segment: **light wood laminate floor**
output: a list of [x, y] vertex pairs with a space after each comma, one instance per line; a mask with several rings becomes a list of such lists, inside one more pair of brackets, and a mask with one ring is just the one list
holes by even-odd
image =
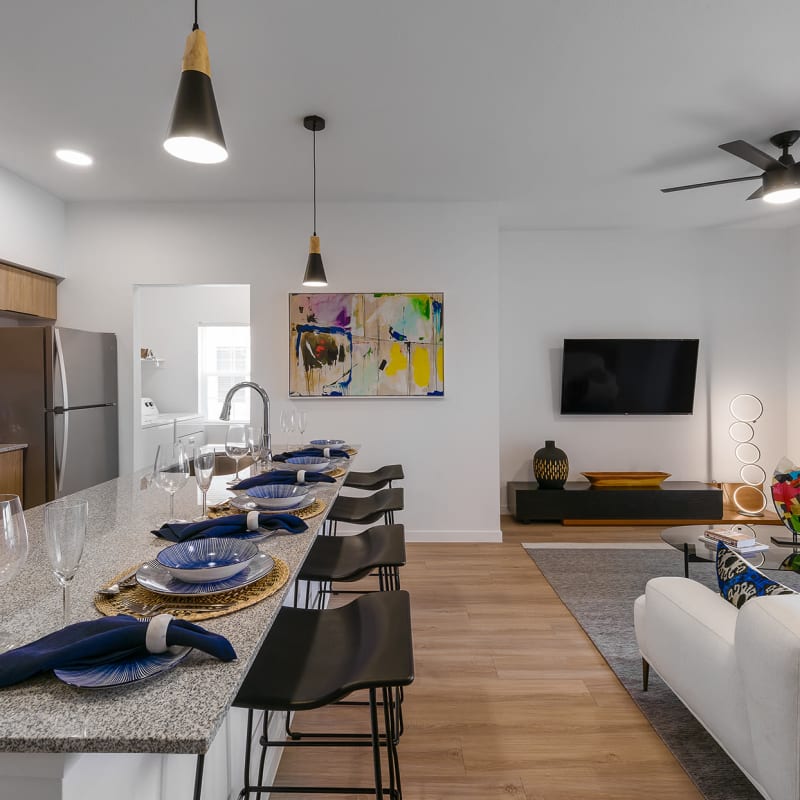
[[[504, 544], [408, 544], [408, 565], [402, 570], [402, 583], [412, 596], [416, 681], [405, 693], [406, 732], [399, 747], [405, 800], [494, 800], [514, 798], [529, 800], [694, 800], [702, 797], [641, 713], [584, 633], [521, 548], [521, 541], [659, 541], [659, 528], [567, 528], [557, 525], [521, 525], [503, 517]], [[368, 750], [287, 749], [279, 771], [278, 781], [308, 783], [314, 780], [369, 784], [371, 777]], [[336, 728], [366, 712], [340, 708], [307, 712], [296, 717], [301, 729]]]

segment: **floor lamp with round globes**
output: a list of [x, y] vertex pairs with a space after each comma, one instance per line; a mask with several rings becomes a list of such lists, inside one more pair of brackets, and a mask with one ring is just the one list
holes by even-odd
[[754, 425], [763, 413], [763, 405], [759, 398], [751, 394], [738, 394], [731, 401], [729, 407], [733, 421], [729, 427], [729, 437], [736, 443], [735, 454], [740, 466], [739, 476], [742, 483], [732, 492], [731, 500], [741, 515], [756, 517], [762, 516], [767, 505], [767, 499], [762, 487], [767, 477], [764, 469], [758, 463], [761, 457], [761, 452], [758, 446], [754, 443], [755, 431]]

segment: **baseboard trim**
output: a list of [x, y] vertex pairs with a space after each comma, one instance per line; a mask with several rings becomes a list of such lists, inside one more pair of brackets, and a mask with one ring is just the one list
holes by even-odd
[[444, 531], [440, 530], [422, 531], [410, 531], [406, 528], [405, 537], [407, 542], [434, 543], [502, 543], [502, 533], [501, 529], [481, 531]]

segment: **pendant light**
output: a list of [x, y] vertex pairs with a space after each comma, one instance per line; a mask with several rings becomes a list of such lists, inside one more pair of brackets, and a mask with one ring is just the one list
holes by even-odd
[[194, 2], [194, 23], [191, 32], [187, 38], [182, 63], [182, 71], [167, 137], [164, 142], [164, 147], [171, 155], [190, 162], [206, 164], [224, 162], [228, 156], [212, 86], [209, 57], [205, 33], [199, 29], [197, 18], [197, 0]]
[[325, 119], [316, 115], [311, 115], [304, 118], [304, 127], [313, 132], [313, 234], [310, 238], [309, 254], [303, 281], [303, 286], [318, 287], [328, 286], [320, 251], [320, 242], [316, 230], [316, 132], [325, 129]]

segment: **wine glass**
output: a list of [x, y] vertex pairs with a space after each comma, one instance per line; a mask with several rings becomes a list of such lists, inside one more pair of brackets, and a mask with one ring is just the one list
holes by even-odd
[[202, 512], [200, 516], [194, 519], [194, 521], [202, 521], [208, 518], [207, 511], [207, 492], [210, 487], [214, 473], [215, 465], [215, 450], [212, 446], [195, 447], [193, 460], [196, 483], [202, 494]]
[[246, 435], [248, 447], [248, 454], [253, 458], [257, 469], [261, 458], [262, 442], [262, 429], [257, 426], [246, 426]]
[[225, 451], [227, 455], [235, 461], [236, 467], [235, 478], [228, 482], [230, 486], [240, 481], [239, 472], [239, 463], [240, 459], [248, 454], [250, 448], [248, 442], [248, 437], [247, 426], [238, 424], [228, 426], [225, 443]]
[[62, 589], [62, 627], [69, 623], [70, 613], [70, 584], [76, 573], [83, 553], [88, 517], [88, 501], [84, 500], [65, 499], [46, 504], [44, 511], [44, 532], [47, 551], [53, 572]]
[[[8, 583], [19, 573], [27, 557], [28, 551], [28, 537], [26, 523], [19, 496], [10, 494], [0, 494], [0, 585]], [[0, 632], [0, 652], [9, 649], [14, 643], [14, 636], [7, 632]]]
[[295, 410], [295, 416], [297, 429], [300, 434], [300, 444], [302, 448], [303, 444], [303, 436], [307, 427], [307, 412], [303, 411]]
[[280, 421], [282, 432], [286, 434], [287, 448], [291, 450], [291, 433], [295, 430], [296, 420], [294, 408], [285, 408], [281, 410]]
[[170, 499], [170, 517], [167, 524], [186, 521], [174, 518], [174, 494], [185, 485], [190, 475], [190, 466], [184, 445], [179, 443], [159, 445], [157, 451], [154, 466], [154, 477], [156, 485], [169, 493]]

